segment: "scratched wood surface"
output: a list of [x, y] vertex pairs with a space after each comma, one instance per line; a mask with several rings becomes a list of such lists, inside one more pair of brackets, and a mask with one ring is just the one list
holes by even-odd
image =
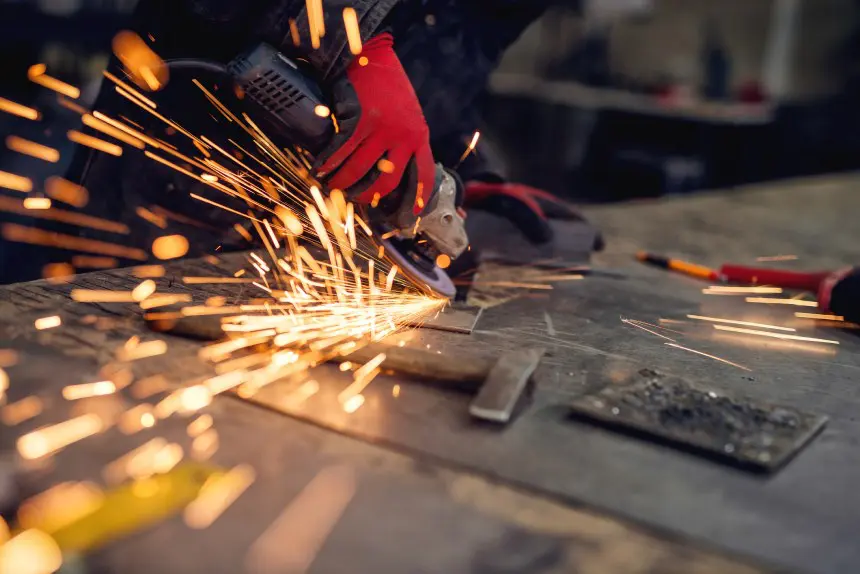
[[[534, 343], [550, 349], [538, 372], [538, 391], [531, 409], [505, 433], [468, 425], [468, 396], [385, 376], [371, 387], [366, 405], [353, 418], [334, 413], [326, 401], [345, 384], [331, 368], [323, 373], [329, 383], [316, 402], [285, 417], [224, 397], [211, 405], [222, 440], [215, 461], [227, 465], [250, 461], [261, 473], [256, 486], [210, 530], [191, 533], [178, 518], [103, 551], [96, 562], [115, 571], [240, 571], [247, 549], [321, 467], [346, 462], [358, 468], [361, 486], [349, 511], [323, 547], [311, 572], [372, 571], [396, 564], [401, 571], [454, 572], [540, 571], [623, 572], [751, 572], [763, 569], [702, 548], [712, 545], [769, 562], [820, 572], [857, 571], [858, 557], [853, 538], [860, 513], [846, 493], [860, 476], [850, 448], [860, 434], [853, 417], [858, 405], [852, 382], [860, 365], [854, 335], [819, 331], [842, 342], [835, 356], [728, 339], [696, 341], [697, 348], [723, 354], [754, 369], [753, 375], [680, 351], [670, 356], [662, 341], [620, 323], [619, 315], [653, 322], [660, 317], [738, 312], [732, 301], [704, 301], [698, 282], [630, 264], [629, 253], [642, 247], [706, 262], [749, 261], [758, 255], [798, 254], [797, 266], [834, 266], [850, 262], [858, 232], [849, 221], [857, 206], [856, 179], [845, 177], [652, 203], [592, 208], [587, 214], [602, 227], [610, 246], [597, 263], [625, 271], [626, 279], [593, 278], [556, 287], [551, 294], [524, 294], [486, 313], [467, 345], [488, 355]], [[764, 482], [659, 448], [565, 421], [560, 404], [644, 365], [691, 377], [714, 386], [827, 414], [833, 420], [827, 432], [777, 479]], [[134, 304], [75, 304], [66, 296], [71, 288], [129, 289], [140, 281], [124, 270], [81, 275], [65, 286], [37, 282], [0, 288], [0, 346], [22, 351], [20, 363], [8, 369], [12, 379], [10, 401], [35, 393], [51, 399], [48, 410], [36, 420], [2, 432], [0, 447], [9, 454], [18, 434], [69, 415], [58, 394], [63, 385], [94, 379], [130, 336], [149, 337]], [[31, 489], [64, 479], [96, 478], [104, 464], [157, 433], [183, 442], [183, 421], [173, 421], [150, 432], [127, 438], [112, 431], [78, 444], [57, 457], [55, 471], [27, 473]], [[174, 264], [165, 278], [157, 280], [161, 292], [189, 293], [198, 304], [214, 294], [240, 300], [249, 293], [234, 285], [185, 286], [179, 276], [226, 274], [240, 265], [235, 254], [218, 262], [188, 261]], [[175, 385], [211, 372], [196, 356], [200, 344], [172, 337], [168, 354], [131, 365], [136, 377], [165, 372]], [[465, 344], [462, 336], [425, 331], [413, 334], [412, 342], [440, 350]], [[65, 326], [51, 331], [35, 331], [34, 319], [60, 313]], [[278, 400], [278, 384], [267, 389], [269, 406]], [[764, 318], [783, 319], [778, 311], [766, 310]], [[393, 385], [403, 386], [397, 401], [392, 398]], [[521, 568], [500, 569], [498, 560]]]

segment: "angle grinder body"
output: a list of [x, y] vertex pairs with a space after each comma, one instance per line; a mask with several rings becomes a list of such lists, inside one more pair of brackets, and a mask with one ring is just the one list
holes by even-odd
[[[463, 186], [455, 175], [438, 164], [434, 188], [421, 213], [416, 216], [413, 212], [415, 191], [397, 190], [391, 196], [401, 198], [399, 206], [383, 201], [378, 208], [361, 206], [373, 233], [373, 240], [384, 247], [385, 256], [421, 288], [438, 295], [453, 297], [456, 291], [452, 281], [436, 263], [437, 256], [443, 254], [455, 259], [469, 246], [464, 221], [457, 209]], [[296, 63], [267, 44], [259, 44], [236, 58], [227, 65], [227, 71], [243, 95], [243, 102], [249, 114], [260, 127], [278, 143], [282, 140], [315, 155], [326, 147], [335, 133], [334, 123], [327, 112], [330, 108], [321, 89]], [[400, 186], [409, 186], [405, 177]]]

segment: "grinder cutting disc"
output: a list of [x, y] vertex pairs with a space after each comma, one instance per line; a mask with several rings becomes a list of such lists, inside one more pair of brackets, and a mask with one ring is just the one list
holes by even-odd
[[384, 246], [386, 258], [394, 264], [419, 287], [430, 293], [450, 298], [456, 296], [456, 289], [452, 281], [444, 271], [436, 264], [433, 255], [422, 249], [414, 240], [402, 239], [394, 237], [387, 239], [381, 239], [381, 235], [377, 235], [373, 238], [380, 244]]

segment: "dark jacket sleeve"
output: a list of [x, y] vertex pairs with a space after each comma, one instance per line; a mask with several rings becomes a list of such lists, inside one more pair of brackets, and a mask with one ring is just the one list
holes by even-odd
[[[353, 7], [357, 13], [362, 41], [373, 36], [400, 0], [326, 0], [322, 2], [325, 20], [325, 34], [318, 49], [312, 48], [305, 0], [142, 0], [137, 13], [155, 12], [159, 18], [149, 18], [150, 21], [166, 22], [179, 43], [185, 43], [194, 52], [202, 50], [218, 55], [220, 59], [229, 58], [256, 41], [266, 41], [290, 56], [307, 59], [319, 73], [320, 79], [326, 80], [342, 72], [352, 59], [342, 16], [344, 7]], [[290, 20], [295, 21], [299, 32], [300, 44], [295, 46], [290, 29]], [[199, 40], [205, 34], [204, 47]]]
[[[343, 72], [353, 57], [348, 48], [347, 36], [343, 21], [343, 8], [353, 7], [357, 13], [362, 40], [365, 41], [375, 35], [399, 0], [325, 0], [323, 4], [325, 23], [325, 34], [318, 49], [312, 48], [306, 4], [304, 0], [281, 0], [275, 12], [267, 17], [269, 29], [262, 35], [286, 53], [300, 56], [307, 59], [315, 69], [319, 71], [320, 77], [324, 81], [337, 76]], [[300, 43], [298, 47], [294, 46], [290, 32], [289, 19], [295, 20], [299, 33]]]

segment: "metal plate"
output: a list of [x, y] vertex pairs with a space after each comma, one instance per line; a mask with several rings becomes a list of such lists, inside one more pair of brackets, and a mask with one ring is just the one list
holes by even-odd
[[598, 393], [577, 399], [571, 405], [571, 415], [624, 432], [640, 436], [754, 471], [771, 472], [777, 470], [801, 450], [826, 424], [827, 418], [793, 409], [741, 398], [735, 398], [696, 388], [681, 379], [664, 377], [644, 368], [639, 374], [640, 380], [629, 385], [607, 387]]
[[462, 305], [447, 306], [434, 318], [420, 324], [409, 325], [412, 326], [466, 334], [471, 334], [474, 329], [483, 310], [482, 308]]
[[533, 374], [545, 352], [544, 348], [515, 350], [504, 354], [492, 368], [479, 392], [470, 405], [469, 412], [472, 417], [497, 423], [508, 423]]

